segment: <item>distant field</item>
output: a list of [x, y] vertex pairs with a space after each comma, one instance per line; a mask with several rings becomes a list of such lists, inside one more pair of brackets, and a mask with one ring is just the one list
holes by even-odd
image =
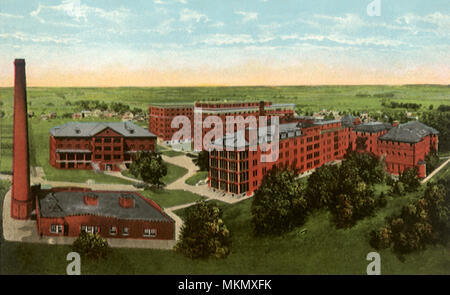
[[[27, 88], [28, 111], [34, 113], [34, 118], [29, 120], [30, 134], [33, 143], [31, 150], [32, 164], [42, 166], [49, 171], [48, 164], [48, 132], [51, 127], [73, 120], [71, 118], [46, 121], [39, 121], [40, 115], [54, 112], [59, 116], [68, 113], [80, 111], [74, 103], [81, 100], [99, 100], [107, 103], [120, 102], [129, 104], [131, 108], [137, 107], [147, 111], [149, 103], [176, 103], [200, 101], [255, 101], [266, 100], [278, 103], [295, 103], [300, 112], [318, 111], [323, 109], [345, 111], [360, 111], [371, 112], [388, 109], [381, 105], [383, 100], [422, 104], [421, 110], [426, 110], [431, 104], [435, 108], [441, 104], [450, 105], [450, 87], [435, 85], [411, 85], [407, 86], [291, 86], [269, 87], [192, 87], [114, 88]], [[0, 109], [6, 113], [4, 119], [0, 119], [2, 125], [0, 137], [3, 148], [0, 151], [0, 172], [11, 172], [11, 150], [5, 147], [11, 146], [13, 88], [0, 88]], [[166, 155], [173, 156], [174, 152], [166, 151]], [[158, 149], [164, 152], [164, 148]]]
[[[317, 111], [324, 108], [329, 109], [370, 111], [382, 109], [381, 102], [385, 98], [404, 102], [419, 103], [426, 107], [432, 104], [436, 106], [442, 104], [449, 104], [450, 94], [450, 87], [435, 85], [410, 85], [406, 86], [291, 86], [269, 87], [190, 87], [116, 88], [28, 88], [28, 102], [29, 110], [39, 114], [43, 112], [55, 112], [59, 114], [72, 111], [74, 102], [78, 100], [96, 100], [108, 102], [126, 102], [132, 107], [147, 109], [149, 103], [175, 103], [201, 101], [254, 101], [267, 100], [275, 102], [295, 103], [304, 110]], [[5, 101], [5, 106], [12, 104], [13, 88], [0, 88], [0, 101]]]

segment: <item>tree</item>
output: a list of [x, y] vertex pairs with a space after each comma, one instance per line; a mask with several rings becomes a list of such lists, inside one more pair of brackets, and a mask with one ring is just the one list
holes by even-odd
[[426, 167], [426, 171], [427, 175], [428, 175], [438, 167], [439, 165], [440, 160], [438, 155], [437, 154], [436, 150], [432, 149], [430, 152], [425, 158]]
[[382, 228], [377, 231], [371, 231], [370, 245], [376, 249], [382, 249], [390, 247], [398, 254], [405, 254], [414, 251], [424, 249], [427, 244], [433, 244], [439, 242], [446, 244], [448, 241], [448, 233], [450, 229], [449, 223], [450, 219], [450, 199], [444, 186], [437, 184], [429, 183], [422, 197], [417, 201], [406, 206], [403, 206], [399, 215], [392, 215], [387, 218], [387, 224]]
[[108, 252], [109, 248], [108, 242], [97, 234], [88, 233], [83, 231], [80, 234], [78, 238], [73, 242], [72, 246], [72, 250], [80, 254], [80, 255], [88, 258], [97, 260], [106, 257]]
[[153, 152], [139, 152], [135, 157], [133, 161], [130, 166], [129, 170], [131, 174], [138, 178], [140, 177], [143, 181], [152, 185], [159, 187], [164, 184], [161, 180], [161, 178], [167, 175], [167, 167], [162, 160], [161, 156]]
[[251, 208], [253, 230], [255, 235], [280, 234], [291, 231], [296, 226], [303, 224], [307, 215], [307, 202], [304, 196], [304, 185], [297, 179], [294, 171], [286, 169], [279, 170], [278, 168], [273, 168], [264, 177], [260, 186], [255, 192]]
[[208, 171], [209, 169], [209, 152], [205, 150], [201, 150], [203, 151], [200, 151], [197, 158], [193, 160], [194, 164], [198, 166], [201, 172], [202, 171]]
[[407, 192], [412, 192], [416, 191], [419, 186], [420, 188], [420, 182], [417, 175], [418, 175], [418, 171], [416, 167], [412, 168], [408, 168], [406, 169], [400, 174], [399, 179], [404, 185]]
[[325, 165], [318, 168], [308, 177], [307, 181], [307, 185], [306, 192], [305, 196], [307, 200], [309, 208], [314, 209], [326, 208], [329, 204], [336, 189], [338, 173], [338, 166], [334, 165]]
[[232, 243], [230, 232], [227, 228], [222, 219], [222, 211], [216, 206], [208, 202], [202, 201], [198, 201], [195, 205], [188, 208], [186, 212], [186, 218], [181, 230], [181, 237], [179, 243], [175, 246], [176, 251], [180, 252], [191, 258], [206, 258], [211, 257], [220, 258], [224, 258], [229, 255]]

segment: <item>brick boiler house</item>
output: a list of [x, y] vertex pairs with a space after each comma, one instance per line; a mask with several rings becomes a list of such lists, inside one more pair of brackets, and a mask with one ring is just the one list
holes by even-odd
[[175, 221], [171, 218], [154, 202], [136, 192], [102, 191], [92, 191], [87, 189], [61, 188], [47, 191], [41, 191], [36, 203], [37, 223], [38, 234], [46, 236], [59, 236], [78, 237], [81, 232], [97, 233], [101, 236], [107, 238], [147, 239], [168, 240], [175, 240]]
[[74, 122], [70, 122], [63, 125], [54, 127], [50, 131], [50, 163], [53, 167], [63, 169], [83, 169], [106, 170], [119, 171], [133, 161], [133, 154], [139, 152], [152, 151], [156, 151], [156, 136], [145, 129], [136, 125], [131, 122], [90, 122], [84, 123]]

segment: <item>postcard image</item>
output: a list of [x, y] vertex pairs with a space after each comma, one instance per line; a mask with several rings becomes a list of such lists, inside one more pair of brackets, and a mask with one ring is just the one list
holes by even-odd
[[155, 280], [167, 278], [176, 292], [224, 294], [233, 291], [276, 292], [278, 275], [295, 275], [289, 281], [302, 280], [303, 275], [450, 275], [450, 8], [448, 1], [328, 0], [250, 0], [246, 1], [166, 0], [130, 1], [82, 0], [0, 0], [0, 275], [147, 275]]

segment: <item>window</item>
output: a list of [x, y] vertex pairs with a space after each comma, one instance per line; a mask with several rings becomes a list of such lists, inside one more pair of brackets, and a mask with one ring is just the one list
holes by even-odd
[[111, 227], [110, 228], [110, 235], [116, 235], [117, 233], [117, 227], [113, 226]]
[[128, 227], [124, 227], [123, 230], [122, 235], [127, 236], [129, 235], [129, 228]]
[[100, 232], [100, 228], [97, 226], [92, 226], [82, 225], [81, 228], [81, 232], [85, 232], [95, 234], [93, 233], [98, 233]]
[[146, 237], [156, 237], [157, 232], [156, 229], [144, 229], [144, 232], [143, 236]]
[[63, 229], [63, 226], [61, 225], [56, 224], [52, 224], [50, 228], [50, 232], [56, 234], [62, 233]]

